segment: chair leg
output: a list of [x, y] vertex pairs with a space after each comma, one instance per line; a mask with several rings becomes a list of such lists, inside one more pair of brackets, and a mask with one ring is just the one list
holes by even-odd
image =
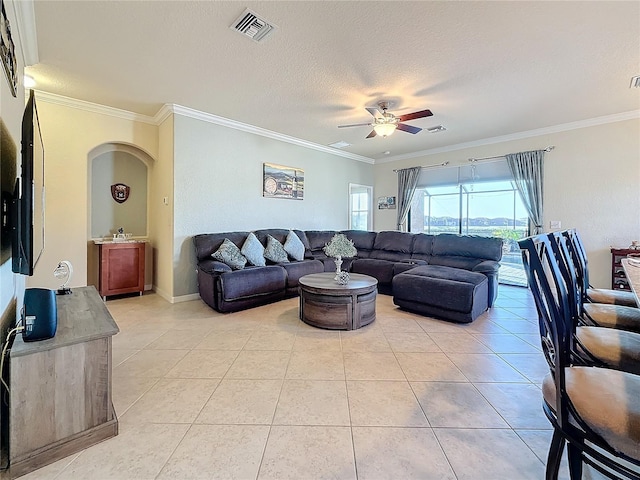
[[547, 459], [546, 476], [545, 475], [546, 480], [557, 480], [565, 442], [563, 437], [558, 429], [554, 429], [553, 435]]
[[569, 468], [570, 478], [572, 480], [582, 480], [582, 453], [580, 449], [570, 442], [568, 442], [567, 451]]

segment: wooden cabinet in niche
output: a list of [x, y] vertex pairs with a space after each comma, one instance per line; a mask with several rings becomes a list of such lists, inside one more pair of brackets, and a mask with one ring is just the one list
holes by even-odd
[[145, 266], [145, 241], [137, 242], [96, 242], [99, 246], [99, 292], [105, 301], [108, 296], [137, 292], [142, 295], [144, 288]]

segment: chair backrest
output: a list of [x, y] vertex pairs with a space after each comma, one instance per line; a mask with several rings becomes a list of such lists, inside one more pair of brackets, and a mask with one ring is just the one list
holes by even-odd
[[561, 232], [566, 239], [568, 248], [576, 270], [576, 274], [583, 302], [589, 301], [588, 300], [587, 292], [589, 287], [588, 264], [588, 260], [586, 255], [586, 251], [578, 233], [576, 229], [571, 229]]
[[567, 231], [549, 233], [548, 236], [552, 250], [556, 258], [557, 264], [565, 283], [567, 291], [570, 310], [574, 328], [579, 323], [585, 323], [584, 319], [583, 294], [576, 265], [568, 241]]
[[569, 303], [569, 296], [564, 279], [553, 251], [552, 242], [546, 234], [533, 236], [518, 241], [522, 253], [524, 266], [527, 276], [530, 289], [533, 295], [538, 313], [543, 351], [551, 370], [556, 388], [556, 412], [558, 424], [563, 425], [568, 424], [568, 404], [565, 385], [565, 368], [571, 365], [571, 355], [573, 344], [572, 310]]

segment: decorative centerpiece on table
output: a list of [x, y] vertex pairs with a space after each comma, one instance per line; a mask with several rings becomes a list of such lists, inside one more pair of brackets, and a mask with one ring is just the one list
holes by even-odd
[[333, 279], [338, 283], [343, 285], [348, 283], [349, 277], [348, 272], [341, 271], [342, 257], [353, 257], [358, 253], [352, 241], [350, 240], [343, 234], [338, 233], [334, 235], [330, 242], [324, 246], [323, 250], [326, 255], [333, 258], [336, 265], [336, 275]]

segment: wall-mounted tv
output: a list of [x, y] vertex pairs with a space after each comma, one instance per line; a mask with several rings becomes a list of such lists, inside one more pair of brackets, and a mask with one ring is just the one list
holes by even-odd
[[34, 91], [31, 89], [23, 117], [22, 124], [21, 176], [15, 183], [12, 222], [13, 229], [12, 248], [12, 272], [31, 276], [44, 248], [45, 189], [44, 182], [44, 149], [37, 112]]

